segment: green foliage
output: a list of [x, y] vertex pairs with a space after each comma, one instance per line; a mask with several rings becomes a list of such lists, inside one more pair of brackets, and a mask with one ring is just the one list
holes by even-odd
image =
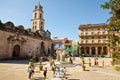
[[102, 4], [101, 7], [101, 8], [105, 9], [109, 9], [110, 11], [111, 16], [112, 15], [109, 19], [109, 20], [110, 24], [109, 22], [110, 27], [109, 25], [110, 30], [115, 29], [115, 30], [119, 30], [120, 28], [120, 0], [109, 0], [109, 1]]
[[112, 65], [119, 64], [120, 64], [120, 52], [116, 51], [118, 52], [112, 52], [112, 56], [113, 62], [112, 60]]
[[100, 53], [100, 54], [103, 58], [104, 52], [104, 50], [101, 50]]
[[112, 64], [120, 64], [120, 48], [119, 50], [120, 46], [119, 47], [120, 43], [120, 34], [119, 36], [120, 32], [119, 33], [120, 29], [120, 0], [109, 0], [109, 1], [102, 4], [101, 7], [101, 8], [110, 10], [111, 17], [110, 17], [108, 21], [109, 21], [108, 27], [109, 39], [109, 47], [115, 48], [114, 49], [112, 53], [112, 56], [113, 60]]
[[115, 67], [116, 71], [120, 71], [120, 66], [117, 66]]

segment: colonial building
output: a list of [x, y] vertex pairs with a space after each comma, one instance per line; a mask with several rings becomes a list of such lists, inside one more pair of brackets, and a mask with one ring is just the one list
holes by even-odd
[[73, 40], [66, 40], [64, 45], [64, 49], [66, 54], [72, 53], [73, 56], [78, 56], [78, 46], [77, 41]]
[[52, 39], [54, 47], [54, 48], [56, 51], [59, 50], [63, 50], [64, 48], [65, 40], [66, 42], [67, 38], [58, 38], [56, 37]]
[[54, 49], [56, 50], [56, 54], [58, 51], [58, 53], [62, 53], [64, 50], [64, 54], [68, 54], [71, 53], [75, 56], [77, 56], [78, 55], [77, 42], [73, 40], [69, 40], [68, 38], [54, 38], [52, 39], [53, 41]]
[[104, 55], [110, 55], [109, 52], [109, 48], [107, 44], [108, 42], [108, 35], [107, 28], [107, 24], [83, 24], [79, 26], [79, 52], [80, 54], [89, 55], [100, 55], [101, 53], [102, 51]]
[[51, 38], [51, 33], [47, 30], [46, 32], [44, 29], [44, 25], [43, 10], [41, 5], [39, 4], [38, 3], [35, 7], [34, 11], [33, 12], [33, 16], [31, 20], [31, 28], [27, 29], [25, 29], [22, 25], [16, 26], [11, 22], [9, 21], [5, 23], [2, 23], [0, 20], [0, 59], [15, 58], [24, 58], [34, 56], [45, 56], [52, 55], [53, 51], [53, 44]]

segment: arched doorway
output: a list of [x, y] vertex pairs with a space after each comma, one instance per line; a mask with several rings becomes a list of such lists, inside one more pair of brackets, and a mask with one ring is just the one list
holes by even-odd
[[41, 42], [40, 47], [40, 56], [44, 56], [45, 52], [44, 42]]
[[20, 46], [19, 45], [15, 45], [13, 49], [13, 53], [12, 57], [19, 57], [20, 51]]
[[98, 47], [98, 55], [100, 55], [102, 48], [100, 47]]
[[48, 48], [48, 52], [47, 56], [48, 56], [52, 55], [50, 53], [50, 48]]
[[81, 53], [79, 54], [84, 54], [84, 47], [81, 47]]
[[86, 47], [86, 54], [89, 54], [89, 47]]
[[95, 55], [95, 47], [92, 47], [91, 49], [92, 51], [92, 55]]
[[107, 47], [105, 47], [107, 46], [103, 47], [104, 54], [107, 55]]
[[[56, 53], [54, 49], [54, 45], [53, 42], [51, 46], [50, 53], [51, 55], [55, 56], [54, 53]], [[53, 53], [53, 54], [52, 55], [52, 53]]]

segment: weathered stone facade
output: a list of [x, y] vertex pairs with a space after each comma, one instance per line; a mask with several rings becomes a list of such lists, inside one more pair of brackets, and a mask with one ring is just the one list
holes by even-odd
[[51, 38], [51, 34], [48, 30], [46, 31], [42, 29], [43, 30], [37, 30], [33, 32], [32, 29], [24, 29], [24, 28], [21, 24], [20, 26], [16, 26], [11, 22], [9, 21], [5, 23], [2, 23], [0, 20], [0, 59], [16, 58], [24, 58], [34, 56], [38, 56], [36, 57], [43, 56], [47, 56], [52, 55], [53, 51], [53, 44]]

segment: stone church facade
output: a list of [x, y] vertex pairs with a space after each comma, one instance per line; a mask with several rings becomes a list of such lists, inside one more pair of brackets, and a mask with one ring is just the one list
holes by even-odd
[[31, 28], [27, 29], [23, 28], [25, 27], [21, 25], [17, 26], [16, 26], [10, 21], [9, 21], [5, 23], [2, 23], [0, 20], [0, 59], [17, 58], [25, 58], [33, 56], [37, 56], [38, 57], [43, 56], [47, 56], [52, 55], [54, 49], [53, 48], [53, 44], [51, 38], [51, 34], [47, 29], [45, 32], [44, 27], [44, 25], [43, 10], [41, 5], [39, 4], [38, 3], [35, 7], [35, 8], [33, 12], [33, 16], [31, 20]]

